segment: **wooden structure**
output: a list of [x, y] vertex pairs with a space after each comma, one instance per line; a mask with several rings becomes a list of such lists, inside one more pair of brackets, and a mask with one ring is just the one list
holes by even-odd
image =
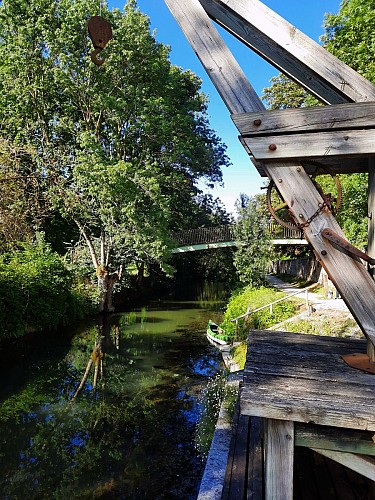
[[[312, 246], [317, 257], [357, 321], [367, 340], [367, 360], [371, 367], [375, 366], [375, 284], [373, 278], [350, 246], [346, 245], [341, 229], [309, 176], [308, 163], [315, 160], [331, 165], [336, 173], [370, 171], [370, 193], [369, 254], [375, 258], [375, 176], [373, 132], [374, 126], [375, 86], [257, 0], [165, 0], [228, 108], [239, 131], [241, 141], [259, 172], [273, 180], [296, 222]], [[295, 442], [295, 422], [315, 423], [321, 426], [334, 426], [340, 429], [333, 446], [329, 439], [321, 439], [319, 449], [325, 449], [333, 459], [351, 465], [356, 462], [361, 473], [374, 477], [375, 465], [367, 452], [364, 458], [355, 443], [338, 452], [336, 447], [347, 440], [347, 433], [360, 429], [375, 431], [374, 421], [371, 417], [375, 380], [373, 375], [364, 375], [340, 362], [342, 342], [316, 338], [308, 340], [316, 348], [307, 352], [305, 369], [300, 364], [298, 372], [293, 364], [281, 367], [277, 375], [271, 371], [263, 373], [257, 360], [278, 366], [281, 359], [293, 358], [293, 352], [306, 342], [306, 337], [268, 334], [269, 343], [255, 333], [250, 336], [249, 358], [241, 405], [243, 414], [251, 415], [252, 425], [258, 426], [257, 419], [265, 418], [265, 468], [259, 471], [259, 460], [251, 460], [250, 475], [265, 472], [265, 500], [287, 500], [293, 498], [293, 453]], [[223, 41], [211, 20], [216, 22], [323, 102], [327, 106], [294, 110], [267, 111], [235, 59]], [[318, 382], [332, 390], [319, 404]], [[254, 488], [248, 498], [262, 498]], [[346, 382], [350, 378], [352, 390], [348, 393]], [[327, 234], [336, 234], [335, 240], [327, 238]], [[366, 347], [361, 347], [366, 357]]]

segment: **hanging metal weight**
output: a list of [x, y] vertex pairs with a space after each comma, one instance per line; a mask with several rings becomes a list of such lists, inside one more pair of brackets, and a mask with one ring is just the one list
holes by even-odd
[[93, 43], [95, 50], [91, 52], [90, 56], [93, 63], [100, 66], [104, 63], [105, 59], [98, 59], [97, 55], [102, 51], [107, 44], [112, 38], [112, 29], [110, 23], [101, 16], [92, 16], [88, 21], [88, 29], [89, 35]]

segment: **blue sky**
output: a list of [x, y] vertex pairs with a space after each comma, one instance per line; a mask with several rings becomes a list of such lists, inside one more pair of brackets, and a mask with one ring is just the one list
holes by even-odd
[[[214, 197], [218, 197], [222, 200], [228, 211], [234, 211], [234, 203], [241, 192], [251, 196], [260, 192], [260, 188], [264, 183], [238, 140], [238, 132], [231, 119], [229, 113], [183, 34], [163, 0], [137, 0], [138, 5], [141, 11], [150, 17], [152, 29], [156, 29], [156, 39], [171, 47], [170, 59], [173, 64], [192, 71], [202, 78], [202, 90], [209, 96], [209, 106], [208, 110], [211, 128], [214, 129], [228, 147], [227, 152], [233, 165], [224, 169], [224, 188], [217, 187], [210, 191]], [[325, 13], [337, 13], [340, 7], [340, 0], [262, 0], [265, 4], [317, 42], [323, 33], [322, 25]], [[261, 96], [263, 88], [268, 86], [270, 78], [278, 74], [277, 70], [231, 36], [220, 29], [223, 36], [257, 93]], [[109, 0], [109, 7], [123, 8], [126, 0]]]

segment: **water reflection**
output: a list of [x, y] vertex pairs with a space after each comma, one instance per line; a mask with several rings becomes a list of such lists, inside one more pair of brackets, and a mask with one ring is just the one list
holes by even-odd
[[[185, 308], [151, 310], [137, 315], [133, 324], [129, 325], [129, 315], [103, 316], [97, 325], [93, 325], [74, 337], [69, 347], [63, 341], [57, 349], [55, 341], [44, 341], [39, 347], [29, 346], [34, 356], [24, 364], [22, 377], [15, 378], [9, 362], [6, 379], [15, 381], [12, 394], [3, 395], [0, 411], [0, 432], [1, 484], [2, 498], [79, 498], [195, 498], [203, 465], [201, 458], [194, 445], [194, 440], [200, 407], [199, 396], [208, 379], [220, 370], [220, 358], [216, 350], [207, 343], [203, 333], [208, 317], [213, 313], [194, 307]], [[35, 349], [40, 349], [40, 356], [35, 356]]]

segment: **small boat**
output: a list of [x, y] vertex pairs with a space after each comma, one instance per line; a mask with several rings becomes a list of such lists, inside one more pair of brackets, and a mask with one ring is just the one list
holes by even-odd
[[223, 329], [219, 327], [216, 323], [211, 320], [209, 320], [207, 327], [207, 335], [208, 339], [217, 344], [222, 345], [228, 345], [228, 343], [227, 338]]

